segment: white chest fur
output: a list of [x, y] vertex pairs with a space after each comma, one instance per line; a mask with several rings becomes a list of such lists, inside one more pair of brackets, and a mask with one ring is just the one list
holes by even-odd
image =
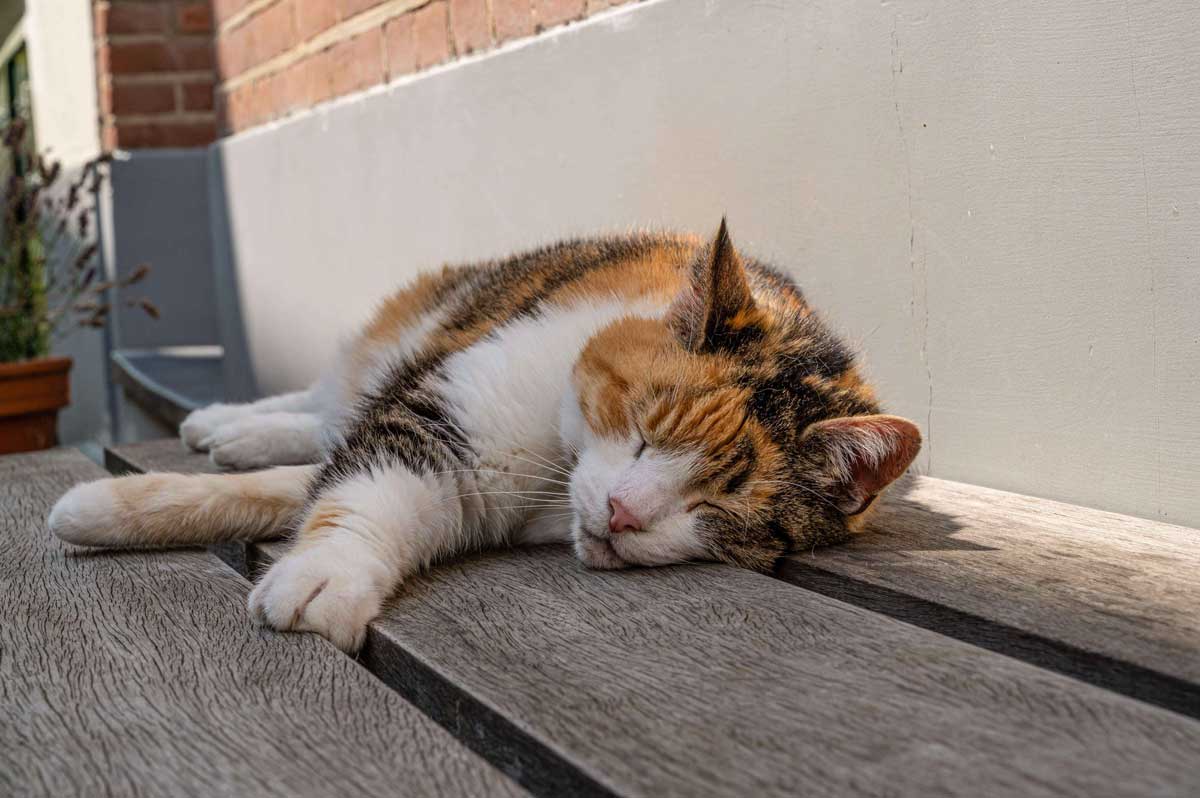
[[[644, 301], [633, 303], [615, 299], [581, 301], [568, 306], [551, 308], [536, 317], [518, 320], [446, 361], [439, 389], [451, 407], [453, 415], [481, 455], [479, 471], [460, 481], [466, 491], [479, 493], [464, 504], [470, 519], [492, 528], [510, 530], [540, 516], [539, 529], [557, 530], [565, 538], [568, 530], [566, 498], [569, 458], [560, 439], [558, 425], [560, 402], [569, 385], [572, 368], [588, 340], [605, 326], [622, 317], [659, 317], [666, 311], [664, 306]], [[541, 540], [557, 537], [553, 532], [539, 532], [534, 536]], [[561, 514], [561, 523], [551, 523]]]

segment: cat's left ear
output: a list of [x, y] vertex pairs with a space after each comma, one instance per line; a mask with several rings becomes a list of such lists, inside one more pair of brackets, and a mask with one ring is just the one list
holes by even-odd
[[867, 509], [880, 492], [905, 472], [919, 452], [922, 440], [919, 428], [911, 421], [891, 415], [868, 415], [831, 419], [812, 424], [803, 435], [804, 446], [815, 447], [825, 456], [830, 497], [841, 512], [851, 517]]
[[689, 351], [709, 351], [720, 348], [722, 339], [741, 328], [752, 323], [754, 305], [744, 265], [729, 236], [726, 222], [723, 217], [718, 232], [706, 250], [695, 262], [690, 284], [672, 311], [672, 324]]

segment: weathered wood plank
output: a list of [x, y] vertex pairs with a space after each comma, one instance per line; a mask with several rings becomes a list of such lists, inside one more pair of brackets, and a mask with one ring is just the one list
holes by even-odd
[[813, 568], [952, 609], [1200, 685], [1200, 531], [959, 483], [918, 476], [894, 496], [889, 496], [864, 535], [849, 544], [795, 555], [780, 575], [800, 585], [813, 584]]
[[812, 789], [821, 794], [1195, 795], [1200, 788], [1200, 723], [759, 575], [716, 565], [610, 573], [584, 572], [567, 550], [552, 548], [478, 557], [445, 566], [408, 584], [374, 629], [366, 664], [405, 691], [415, 662], [503, 717], [619, 793], [645, 795], [787, 795]]
[[129, 472], [137, 473], [151, 471], [195, 473], [217, 473], [222, 470], [213, 463], [207, 455], [186, 449], [181, 440], [174, 438], [163, 439], [110, 447], [105, 450], [105, 467], [111, 472], [117, 474]]
[[[780, 569], [779, 576], [794, 583], [884, 611], [894, 611], [895, 597], [868, 589], [873, 587], [953, 610], [1015, 630], [1200, 685], [1200, 531], [944, 480], [917, 476], [900, 490], [888, 495], [865, 535], [848, 544], [799, 553]], [[167, 440], [121, 447], [115, 452], [136, 462], [136, 470], [216, 470], [205, 457], [184, 451], [177, 441]], [[1037, 650], [1009, 650], [1015, 656], [1043, 659], [1057, 654], [1032, 640], [1015, 638], [1003, 630], [975, 628], [977, 635], [994, 631], [998, 648], [1025, 646]], [[926, 611], [931, 626], [954, 636], [956, 619]], [[1094, 680], [1114, 673], [1110, 667], [1085, 676]], [[904, 617], [922, 624], [920, 606]], [[836, 577], [832, 582], [815, 570]], [[1137, 678], [1136, 673], [1115, 676]]]
[[104, 475], [78, 452], [67, 450], [0, 458], [0, 704], [0, 795], [396, 795], [519, 795], [522, 791], [355, 663], [313, 636], [282, 636], [254, 628], [244, 611], [247, 583], [203, 551], [110, 553], [72, 549], [49, 535], [44, 520], [53, 501], [74, 482]]
[[[363, 663], [431, 713], [453, 700], [458, 735], [488, 747], [496, 761], [516, 760], [532, 748], [552, 754], [599, 784], [628, 795], [825, 794], [1117, 795], [1122, 794], [1194, 795], [1200, 788], [1200, 723], [1189, 719], [770, 578], [721, 566], [698, 566], [608, 573], [584, 572], [566, 550], [551, 548], [484, 555], [448, 564], [408, 583], [370, 633]], [[277, 556], [279, 545], [257, 547], [264, 558]]]

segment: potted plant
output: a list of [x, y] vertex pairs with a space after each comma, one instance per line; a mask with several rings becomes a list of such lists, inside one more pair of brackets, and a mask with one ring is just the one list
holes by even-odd
[[[103, 278], [93, 231], [94, 197], [104, 178], [103, 168], [110, 156], [105, 155], [84, 164], [75, 180], [60, 186], [61, 164], [43, 156], [32, 156], [25, 140], [26, 129], [21, 119], [15, 119], [4, 132], [3, 147], [9, 175], [4, 184], [3, 220], [0, 229], [0, 454], [43, 449], [57, 444], [56, 428], [58, 411], [69, 403], [70, 358], [50, 356], [57, 338], [78, 327], [104, 328], [116, 289], [140, 282], [149, 271], [148, 265], [140, 266], [120, 284]], [[126, 300], [157, 319], [158, 310], [145, 298]]]

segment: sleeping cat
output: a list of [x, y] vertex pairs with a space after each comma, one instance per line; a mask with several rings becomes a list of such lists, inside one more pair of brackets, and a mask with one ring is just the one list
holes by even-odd
[[712, 242], [678, 235], [644, 234], [565, 242], [498, 262], [443, 268], [387, 299], [328, 374], [314, 388], [245, 405], [216, 405], [193, 413], [180, 428], [185, 442], [226, 466], [273, 468], [245, 474], [129, 476], [77, 485], [59, 500], [48, 518], [51, 530], [66, 541], [93, 546], [195, 544], [267, 538], [294, 529], [293, 548], [272, 566], [250, 595], [250, 613], [277, 630], [316, 631], [347, 651], [360, 647], [368, 623], [405, 578], [439, 559], [486, 547], [569, 541], [585, 566], [606, 569], [712, 559], [765, 571], [790, 552], [839, 541], [858, 528], [877, 495], [909, 466], [921, 444], [915, 424], [881, 412], [847, 348], [821, 323], [788, 277], [736, 252], [723, 223]]

